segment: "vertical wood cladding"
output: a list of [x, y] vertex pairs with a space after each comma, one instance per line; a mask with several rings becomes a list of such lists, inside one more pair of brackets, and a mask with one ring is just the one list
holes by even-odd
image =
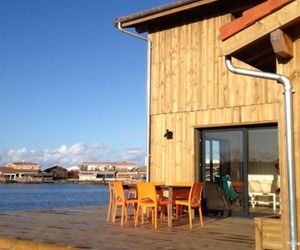
[[[151, 119], [151, 159], [150, 163], [151, 171], [151, 180], [163, 180], [170, 184], [180, 181], [192, 181], [196, 179], [195, 146], [195, 128], [276, 122], [278, 118], [278, 100], [282, 98], [281, 87], [272, 81], [262, 80], [249, 77], [235, 75], [228, 72], [225, 66], [223, 57], [219, 56], [220, 43], [219, 36], [219, 27], [230, 21], [231, 15], [224, 15], [211, 17], [190, 23], [181, 24], [175, 27], [170, 27], [149, 33], [152, 44], [151, 103], [150, 107]], [[166, 140], [163, 136], [167, 128], [174, 132], [173, 140]], [[234, 59], [234, 64], [244, 68], [250, 68], [249, 66]]]

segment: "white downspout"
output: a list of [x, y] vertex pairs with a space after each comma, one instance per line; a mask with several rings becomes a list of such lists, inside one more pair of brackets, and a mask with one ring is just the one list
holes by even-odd
[[147, 182], [151, 181], [150, 180], [150, 91], [151, 71], [151, 41], [147, 38], [143, 36], [136, 33], [131, 32], [122, 28], [121, 22], [118, 22], [117, 28], [121, 31], [127, 34], [147, 42], [147, 87], [146, 85], [147, 99], [146, 103], [147, 109], [147, 131], [146, 160], [146, 164]]
[[290, 240], [289, 244], [291, 250], [297, 250], [297, 244], [298, 246], [297, 237], [297, 218], [295, 196], [294, 166], [294, 154], [293, 123], [292, 96], [293, 92], [290, 81], [286, 76], [272, 73], [262, 72], [239, 68], [233, 66], [231, 60], [231, 56], [225, 56], [225, 64], [228, 70], [233, 73], [248, 76], [261, 78], [265, 79], [274, 80], [283, 85], [284, 89], [285, 115], [285, 123], [286, 145], [286, 150], [288, 170], [288, 194], [289, 216], [289, 228]]

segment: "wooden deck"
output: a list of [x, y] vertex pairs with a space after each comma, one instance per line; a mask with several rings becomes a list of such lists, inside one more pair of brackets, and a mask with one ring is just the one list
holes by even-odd
[[46, 210], [3, 212], [0, 213], [0, 237], [11, 237], [24, 240], [32, 240], [38, 242], [51, 243], [75, 247], [81, 249], [191, 249], [216, 249], [246, 250], [255, 249], [254, 219], [230, 217], [204, 217], [204, 227], [201, 228], [197, 219], [192, 230], [189, 229], [187, 218], [183, 218], [171, 229], [167, 227], [167, 222], [159, 223], [157, 230], [152, 229], [152, 225], [148, 222], [143, 226], [134, 227], [133, 220], [129, 220], [128, 225], [121, 227], [119, 223], [114, 224], [106, 222], [106, 206], [99, 206], [95, 207], [86, 207]]

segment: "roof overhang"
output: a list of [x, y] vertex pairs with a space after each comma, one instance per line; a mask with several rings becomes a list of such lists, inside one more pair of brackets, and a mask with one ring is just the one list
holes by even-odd
[[232, 13], [238, 16], [242, 12], [265, 0], [245, 0], [241, 1], [231, 0], [180, 0], [167, 4], [126, 16], [114, 19], [114, 24], [117, 28], [120, 24], [122, 28], [135, 28], [137, 32], [141, 33], [144, 32], [150, 32], [154, 29], [179, 24], [177, 23], [192, 21], [203, 17], [209, 15], [213, 16], [228, 13]]
[[219, 1], [217, 0], [181, 0], [179, 1], [178, 1], [163, 5], [147, 10], [130, 15], [118, 18], [115, 19], [115, 26], [117, 26], [119, 22], [123, 28], [134, 27], [143, 23], [156, 20], [156, 19], [160, 18], [176, 13], [183, 11], [184, 11], [208, 4], [211, 3]]
[[275, 12], [268, 15], [262, 19], [243, 29], [236, 34], [223, 41], [221, 47], [221, 55], [231, 55], [257, 68], [262, 69], [270, 66], [268, 60], [276, 59], [275, 57], [270, 40], [270, 34], [277, 29], [281, 29], [293, 39], [299, 38], [300, 32], [300, 1], [293, 1]]

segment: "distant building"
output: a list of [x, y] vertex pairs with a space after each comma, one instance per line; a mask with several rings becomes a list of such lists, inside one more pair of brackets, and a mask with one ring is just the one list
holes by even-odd
[[142, 167], [136, 169], [137, 173], [137, 179], [142, 179], [146, 180], [147, 176], [147, 171], [146, 166]]
[[128, 162], [83, 162], [80, 166], [80, 170], [83, 171], [126, 171], [130, 171], [136, 168], [138, 168], [137, 167], [136, 163]]
[[49, 168], [44, 170], [44, 172], [52, 174], [53, 178], [53, 180], [63, 179], [67, 179], [68, 177], [68, 173], [67, 169], [59, 165], [55, 165]]
[[116, 178], [117, 179], [146, 179], [146, 167], [138, 167], [130, 171], [117, 171]]
[[68, 178], [73, 179], [77, 179], [79, 178], [79, 174], [80, 168], [79, 166], [71, 166], [73, 167], [69, 167], [67, 168], [68, 174]]
[[26, 170], [24, 169], [31, 170], [36, 170], [40, 171], [40, 165], [37, 163], [29, 162], [25, 162], [21, 161], [23, 162], [14, 162], [7, 165], [7, 167], [9, 167], [15, 169], [19, 169]]
[[1, 170], [3, 167], [0, 167], [0, 183], [5, 183], [6, 182], [5, 178], [2, 173]]
[[31, 183], [51, 182], [53, 181], [52, 177], [53, 176], [46, 173], [42, 173], [40, 170], [32, 169], [18, 169], [10, 167], [0, 167], [0, 176], [5, 179], [5, 182], [10, 182]]
[[78, 175], [79, 175], [79, 180], [82, 181], [103, 181], [114, 180], [116, 177], [116, 171], [80, 171]]

